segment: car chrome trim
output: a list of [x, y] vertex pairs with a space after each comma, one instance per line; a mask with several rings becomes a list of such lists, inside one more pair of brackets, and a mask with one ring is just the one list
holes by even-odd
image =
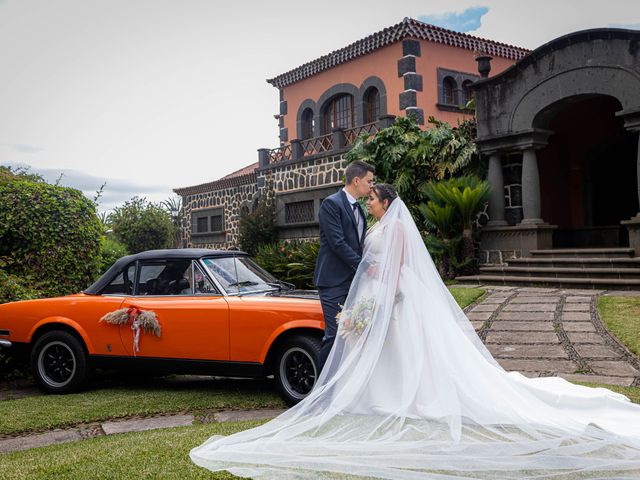
[[12, 346], [13, 345], [11, 341], [4, 339], [0, 339], [0, 347], [8, 348]]
[[159, 371], [166, 374], [175, 373], [185, 373], [233, 377], [251, 378], [265, 376], [264, 364], [255, 362], [244, 362], [217, 360], [183, 359], [178, 358], [118, 356], [96, 354], [88, 356], [93, 365], [109, 368], [133, 368], [137, 367]]

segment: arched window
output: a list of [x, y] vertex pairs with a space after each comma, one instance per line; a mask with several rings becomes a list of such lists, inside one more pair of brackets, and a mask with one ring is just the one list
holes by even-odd
[[474, 97], [474, 92], [471, 88], [471, 84], [474, 83], [470, 80], [465, 80], [462, 84], [462, 104], [465, 108], [469, 101], [471, 101]]
[[311, 108], [306, 108], [303, 112], [301, 119], [302, 123], [301, 128], [302, 139], [308, 139], [314, 137], [313, 130], [313, 112]]
[[443, 96], [445, 104], [450, 105], [458, 105], [458, 94], [456, 81], [451, 77], [445, 77], [443, 81]]
[[337, 128], [352, 128], [354, 124], [353, 96], [349, 94], [344, 94], [338, 96], [331, 100], [324, 110], [323, 117], [323, 134], [331, 133], [332, 129]]
[[364, 123], [372, 123], [378, 120], [380, 113], [380, 94], [377, 88], [371, 87], [365, 92], [364, 99]]

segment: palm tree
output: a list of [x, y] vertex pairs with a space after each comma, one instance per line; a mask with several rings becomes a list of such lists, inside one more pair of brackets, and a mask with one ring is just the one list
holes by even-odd
[[182, 204], [182, 198], [178, 196], [172, 196], [160, 203], [161, 207], [165, 209], [171, 216], [173, 224], [174, 231], [173, 235], [174, 239], [173, 243], [176, 248], [179, 248], [181, 244], [181, 227], [183, 215]]
[[491, 189], [489, 183], [474, 176], [466, 175], [461, 177], [456, 177], [438, 182], [430, 182], [423, 187], [422, 192], [438, 208], [426, 206], [425, 216], [436, 228], [442, 234], [443, 238], [447, 238], [451, 235], [450, 231], [453, 218], [446, 223], [441, 223], [446, 217], [445, 212], [449, 212], [448, 207], [455, 212], [455, 218], [459, 221], [462, 228], [462, 260], [474, 257], [473, 224], [478, 214], [483, 210], [489, 198]]

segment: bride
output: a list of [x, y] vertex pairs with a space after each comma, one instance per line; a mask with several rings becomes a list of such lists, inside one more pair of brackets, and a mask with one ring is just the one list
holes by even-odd
[[516, 372], [506, 372], [492, 357], [441, 280], [408, 209], [390, 185], [376, 185], [369, 196], [368, 209], [379, 220], [367, 234], [363, 257], [338, 322], [338, 337], [313, 390], [303, 401], [264, 425], [226, 437], [215, 436], [190, 452], [193, 462], [212, 471], [225, 470], [239, 476], [264, 479], [370, 478], [401, 479], [499, 479], [542, 478], [549, 479], [640, 478], [640, 406], [630, 403], [626, 397], [606, 389], [578, 386], [556, 377], [529, 379]]

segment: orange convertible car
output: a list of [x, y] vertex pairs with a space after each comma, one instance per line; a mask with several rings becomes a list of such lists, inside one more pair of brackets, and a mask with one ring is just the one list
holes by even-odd
[[289, 404], [297, 403], [309, 393], [317, 377], [317, 362], [324, 326], [321, 308], [316, 291], [297, 290], [266, 272], [242, 252], [201, 249], [152, 250], [121, 258], [96, 282], [82, 293], [56, 298], [16, 302], [0, 305], [0, 347], [28, 349], [33, 374], [39, 385], [48, 392], [63, 393], [78, 390], [92, 367], [117, 367], [150, 369], [155, 373], [192, 373], [239, 377], [274, 376], [280, 392]]

